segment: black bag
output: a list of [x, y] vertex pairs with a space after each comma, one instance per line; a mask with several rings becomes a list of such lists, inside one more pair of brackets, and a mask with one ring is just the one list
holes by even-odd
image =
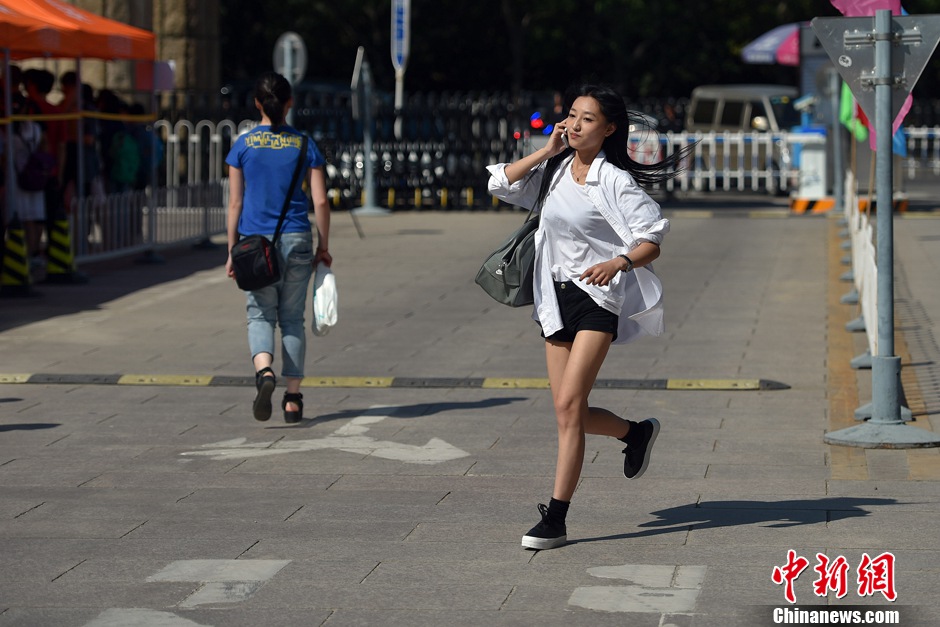
[[246, 291], [257, 290], [277, 282], [280, 278], [280, 273], [276, 250], [271, 242], [263, 235], [252, 235], [240, 239], [232, 249], [231, 253], [236, 281], [239, 288]]
[[535, 236], [539, 223], [539, 215], [532, 216], [531, 210], [524, 224], [507, 238], [485, 261], [478, 272], [475, 281], [488, 294], [498, 302], [513, 307], [518, 307], [532, 304], [534, 300], [533, 292], [535, 245]]
[[37, 146], [32, 146], [21, 136], [22, 141], [30, 151], [28, 158], [23, 168], [17, 175], [17, 183], [20, 189], [32, 192], [41, 191], [46, 188], [50, 180], [54, 177], [57, 166], [54, 156]]
[[230, 249], [236, 282], [239, 288], [246, 291], [257, 290], [275, 283], [281, 278], [277, 252], [275, 248], [301, 169], [306, 159], [308, 137], [304, 136], [300, 153], [272, 241], [261, 235], [252, 235], [243, 237]]

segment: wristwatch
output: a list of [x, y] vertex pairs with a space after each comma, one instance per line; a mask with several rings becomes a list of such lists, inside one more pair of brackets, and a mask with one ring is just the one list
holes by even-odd
[[633, 269], [634, 265], [633, 261], [626, 255], [624, 254], [617, 255], [622, 258], [626, 261], [628, 265], [627, 265], [626, 269], [622, 270], [624, 272], [629, 272]]

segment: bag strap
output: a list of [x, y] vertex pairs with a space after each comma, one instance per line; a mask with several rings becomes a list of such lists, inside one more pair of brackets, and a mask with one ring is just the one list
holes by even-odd
[[293, 195], [294, 189], [297, 183], [303, 164], [306, 160], [306, 156], [308, 143], [308, 137], [303, 135], [301, 150], [292, 177], [291, 181], [279, 218], [276, 229], [273, 236], [272, 245], [276, 243], [279, 237], [282, 226]]

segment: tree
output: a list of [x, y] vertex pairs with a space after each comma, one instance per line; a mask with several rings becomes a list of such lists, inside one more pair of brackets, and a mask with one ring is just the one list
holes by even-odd
[[[538, 0], [480, 0], [460, 3], [435, 0], [412, 0], [411, 49], [406, 75], [406, 92], [447, 91], [553, 91], [586, 77], [611, 83], [635, 97], [682, 97], [700, 83], [765, 82], [797, 84], [799, 73], [792, 67], [744, 65], [739, 54], [747, 43], [780, 24], [839, 14], [827, 0], [724, 0], [720, 2], [691, 2], [687, 0]], [[392, 91], [395, 77], [390, 60], [391, 0], [353, 0], [346, 2], [315, 0], [227, 0], [222, 4], [223, 72], [226, 81], [248, 81], [271, 67], [274, 41], [283, 31], [292, 30], [302, 35], [308, 49], [307, 81], [349, 83], [358, 45], [365, 46], [378, 90]], [[936, 94], [940, 64], [932, 61], [918, 87], [924, 94]], [[940, 0], [909, 0], [903, 4], [912, 13], [940, 12]]]

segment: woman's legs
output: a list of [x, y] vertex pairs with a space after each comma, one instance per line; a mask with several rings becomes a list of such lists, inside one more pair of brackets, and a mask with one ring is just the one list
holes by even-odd
[[270, 368], [273, 364], [273, 355], [268, 352], [262, 352], [253, 356], [252, 360], [256, 373], [265, 368]]
[[[275, 343], [275, 329], [280, 325], [283, 366], [281, 374], [286, 380], [288, 394], [299, 393], [304, 374], [305, 344], [304, 314], [308, 287], [312, 271], [313, 250], [311, 233], [284, 233], [277, 242], [283, 276], [278, 283], [259, 290], [249, 292], [247, 298], [248, 341], [254, 367], [256, 372], [273, 366]], [[292, 412], [300, 411], [296, 402], [288, 402], [285, 409]], [[265, 375], [274, 377], [270, 372]]]
[[611, 334], [595, 331], [581, 331], [575, 337], [575, 341], [571, 343], [546, 340], [546, 360], [550, 385], [554, 403], [558, 432], [558, 450], [553, 498], [566, 502], [570, 501], [579, 480], [583, 462], [586, 433], [622, 438], [629, 428], [628, 422], [605, 409], [588, 407], [588, 398], [612, 341]]
[[610, 334], [596, 331], [580, 331], [572, 343], [545, 340], [545, 360], [548, 367], [548, 378], [555, 407], [555, 416], [558, 428], [558, 457], [555, 469], [555, 487], [551, 496], [560, 501], [570, 501], [581, 475], [581, 467], [584, 462], [584, 433], [606, 433], [615, 431], [621, 434], [626, 430], [626, 423], [607, 411], [590, 411], [588, 407], [588, 396], [607, 355], [612, 338]]
[[574, 342], [562, 342], [546, 339], [546, 362], [556, 415], [558, 434], [558, 448], [553, 496], [547, 507], [543, 504], [538, 505], [543, 520], [522, 537], [522, 546], [529, 549], [544, 550], [563, 545], [567, 540], [565, 520], [570, 502], [579, 480], [584, 457], [585, 433], [620, 433], [624, 431], [623, 421], [606, 410], [590, 409], [587, 404], [588, 396], [612, 341], [612, 334], [595, 331], [581, 331], [575, 337]]
[[[313, 253], [310, 233], [284, 234], [279, 242], [286, 262], [278, 306], [278, 319], [281, 330], [281, 338], [283, 361], [282, 375], [286, 378], [288, 395], [299, 393], [304, 374], [305, 352], [306, 348], [305, 313], [309, 285], [313, 270]], [[293, 402], [286, 402], [285, 411], [295, 412], [300, 410], [300, 404]]]

